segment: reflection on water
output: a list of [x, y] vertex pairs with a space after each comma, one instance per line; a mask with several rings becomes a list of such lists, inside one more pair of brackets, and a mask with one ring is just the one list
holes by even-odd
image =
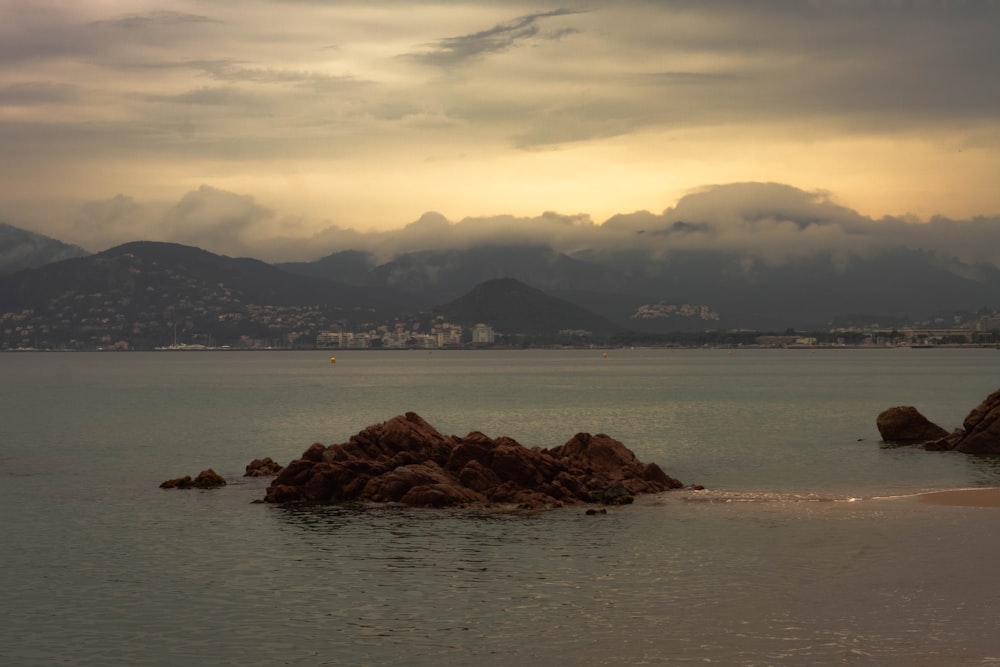
[[[864, 500], [812, 495], [677, 492], [639, 498], [637, 503], [593, 518], [577, 507], [537, 513], [417, 509], [379, 505], [266, 507], [262, 509], [286, 528], [279, 551], [302, 555], [286, 565], [284, 579], [294, 583], [288, 593], [319, 618], [320, 643], [350, 662], [410, 664], [508, 664], [511, 660], [589, 665], [674, 661], [717, 662], [721, 664], [806, 664], [905, 665], [976, 664], [990, 655], [992, 610], [998, 599], [970, 564], [1000, 546], [995, 536], [958, 550], [969, 530], [1000, 527], [999, 517], [925, 506], [909, 500]], [[962, 619], [942, 626], [941, 618]]]
[[[969, 547], [967, 532], [1000, 527], [1000, 514], [983, 515], [961, 509], [928, 507], [909, 500], [863, 500], [817, 495], [710, 492], [678, 492], [640, 498], [637, 503], [593, 518], [577, 507], [537, 513], [418, 509], [374, 505], [261, 507], [285, 527], [282, 551], [309, 555], [287, 565], [295, 596], [335, 624], [324, 628], [327, 644], [352, 659], [403, 664], [507, 664], [512, 660], [586, 664], [633, 664], [677, 659], [728, 664], [801, 664], [914, 665], [975, 664], [989, 656], [991, 613], [997, 599], [971, 565], [1000, 546], [995, 536]], [[312, 600], [306, 582], [322, 582], [327, 596]], [[941, 625], [944, 617], [962, 621]], [[400, 649], [411, 659], [399, 662]]]
[[295, 502], [275, 505], [278, 515], [290, 523], [311, 530], [324, 530], [355, 522], [372, 522], [385, 520], [403, 522], [447, 520], [493, 522], [520, 521], [535, 519], [548, 513], [543, 510], [526, 510], [503, 507], [474, 507], [435, 509], [410, 507], [403, 504], [358, 502], [319, 504]]

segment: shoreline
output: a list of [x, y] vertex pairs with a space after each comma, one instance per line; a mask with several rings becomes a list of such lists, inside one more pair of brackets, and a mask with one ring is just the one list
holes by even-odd
[[993, 508], [1000, 508], [1000, 488], [980, 488], [976, 489], [961, 489], [931, 492], [920, 494], [918, 498], [919, 502], [932, 505]]
[[945, 350], [1000, 349], [993, 343], [936, 344], [930, 345], [908, 344], [894, 345], [815, 344], [771, 345], [743, 344], [686, 345], [680, 344], [645, 345], [595, 344], [585, 345], [540, 345], [527, 347], [515, 345], [474, 345], [431, 347], [248, 347], [187, 345], [172, 346], [168, 345], [149, 348], [123, 349], [90, 348], [84, 349], [33, 347], [1, 348], [0, 352], [40, 353], [45, 352], [74, 352], [78, 353], [107, 352], [395, 352], [430, 351], [452, 352], [459, 351], [519, 351], [534, 350], [557, 351], [617, 350], [692, 350], [697, 351], [710, 350], [745, 351], [762, 350], [836, 351], [847, 350], [874, 350], [878, 351], [893, 350], [926, 349]]

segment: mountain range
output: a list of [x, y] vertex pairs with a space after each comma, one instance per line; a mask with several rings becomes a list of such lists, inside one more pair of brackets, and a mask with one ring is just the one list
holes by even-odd
[[0, 230], [0, 331], [7, 347], [28, 345], [41, 335], [52, 344], [128, 340], [135, 348], [166, 344], [179, 334], [193, 340], [236, 341], [242, 336], [288, 343], [289, 336], [314, 336], [320, 330], [384, 326], [390, 323], [447, 321], [467, 327], [485, 322], [501, 333], [549, 336], [575, 331], [601, 337], [625, 331], [653, 333], [740, 329], [764, 331], [825, 330], [838, 326], [891, 325], [922, 321], [944, 312], [991, 310], [1000, 306], [1000, 270], [994, 264], [964, 262], [929, 251], [899, 247], [848, 255], [826, 251], [773, 263], [738, 251], [700, 249], [648, 252], [639, 247], [560, 252], [544, 244], [486, 243], [465, 248], [404, 252], [384, 261], [363, 250], [340, 251], [312, 262], [270, 264], [251, 258], [232, 258], [173, 243], [132, 242], [90, 256], [78, 248], [4, 225]]
[[763, 330], [823, 330], [836, 326], [921, 321], [945, 311], [973, 311], [1000, 306], [1000, 269], [989, 263], [971, 264], [926, 251], [898, 247], [851, 257], [826, 251], [773, 264], [735, 251], [693, 250], [654, 255], [637, 250], [589, 250], [569, 256], [542, 245], [485, 245], [462, 249], [405, 253], [379, 265], [371, 255], [353, 251], [336, 253], [311, 263], [277, 264], [283, 270], [319, 278], [336, 279], [356, 285], [390, 287], [413, 293], [424, 303], [443, 303], [456, 299], [475, 285], [498, 278], [512, 278], [599, 315], [622, 329], [657, 332], [739, 328]]

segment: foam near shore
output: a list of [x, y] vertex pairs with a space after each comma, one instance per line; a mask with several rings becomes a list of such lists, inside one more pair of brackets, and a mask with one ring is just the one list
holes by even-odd
[[919, 498], [920, 502], [937, 505], [979, 507], [1000, 507], [1000, 488], [984, 488], [980, 489], [963, 489], [933, 492], [921, 494]]

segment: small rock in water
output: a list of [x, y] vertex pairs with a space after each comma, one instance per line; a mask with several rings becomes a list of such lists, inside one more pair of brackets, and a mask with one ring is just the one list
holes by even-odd
[[191, 488], [204, 489], [218, 488], [227, 484], [223, 477], [210, 468], [201, 472], [193, 479], [189, 476], [165, 481], [161, 483], [160, 488], [172, 488], [187, 489]]
[[244, 476], [249, 477], [255, 477], [274, 476], [280, 473], [284, 467], [269, 457], [265, 457], [262, 459], [254, 459], [251, 463], [246, 466], [246, 470]]

